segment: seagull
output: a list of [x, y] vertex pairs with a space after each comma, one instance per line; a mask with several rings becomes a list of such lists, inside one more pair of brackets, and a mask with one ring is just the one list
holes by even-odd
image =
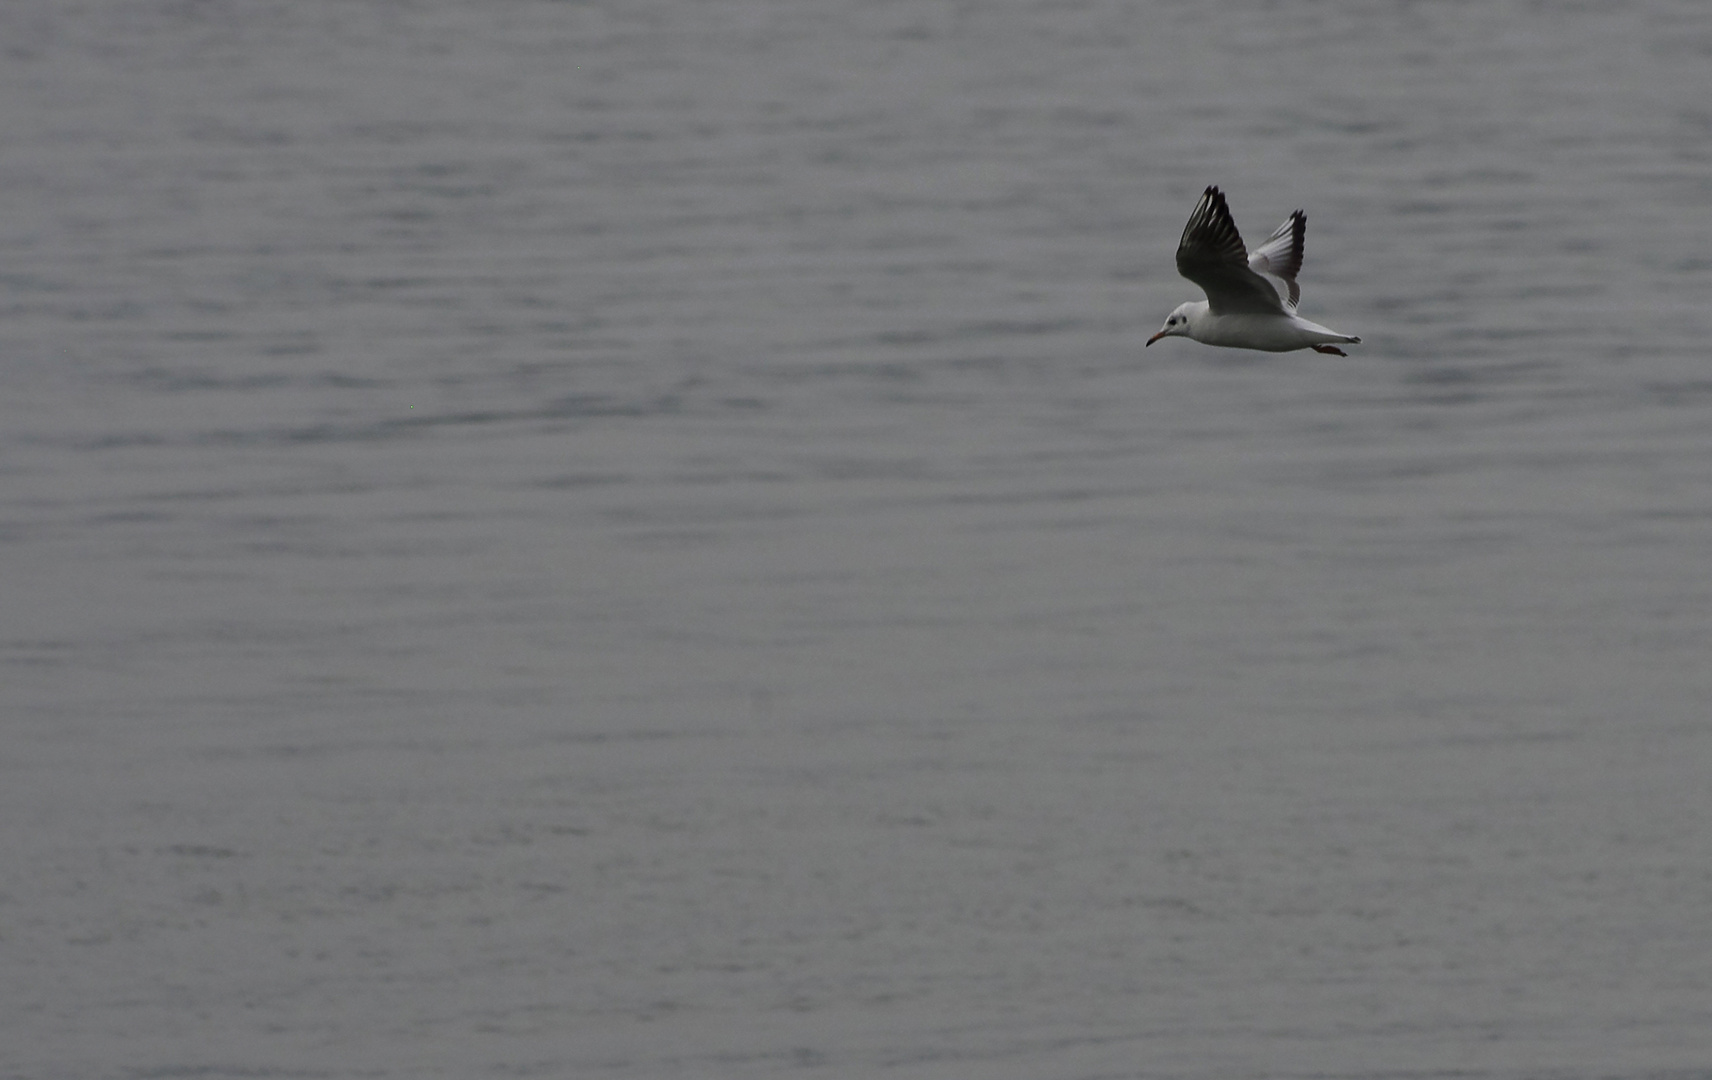
[[[1299, 317], [1295, 310], [1301, 294], [1296, 278], [1302, 263], [1306, 216], [1299, 208], [1252, 254], [1248, 253], [1232, 218], [1224, 195], [1217, 186], [1208, 186], [1188, 220], [1175, 257], [1180, 274], [1203, 288], [1208, 300], [1181, 303], [1146, 345], [1170, 336], [1185, 336], [1203, 344], [1278, 352], [1309, 348], [1322, 353], [1348, 356], [1332, 343], [1360, 343], [1360, 337], [1343, 334]], [[1284, 287], [1283, 294], [1268, 279], [1275, 279]]]

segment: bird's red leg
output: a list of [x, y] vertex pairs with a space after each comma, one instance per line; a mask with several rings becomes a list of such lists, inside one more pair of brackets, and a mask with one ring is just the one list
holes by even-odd
[[1348, 354], [1342, 350], [1334, 346], [1325, 344], [1316, 344], [1311, 346], [1317, 352], [1347, 357]]

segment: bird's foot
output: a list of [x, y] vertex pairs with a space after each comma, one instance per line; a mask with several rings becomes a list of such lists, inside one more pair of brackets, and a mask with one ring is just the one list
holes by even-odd
[[1335, 346], [1324, 344], [1316, 344], [1311, 346], [1316, 351], [1321, 353], [1347, 357], [1348, 354]]

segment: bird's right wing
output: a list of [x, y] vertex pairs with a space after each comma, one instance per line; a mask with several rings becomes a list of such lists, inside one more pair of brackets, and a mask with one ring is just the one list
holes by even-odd
[[1281, 281], [1287, 294], [1287, 304], [1293, 310], [1298, 304], [1301, 292], [1296, 280], [1302, 264], [1305, 232], [1305, 213], [1298, 209], [1262, 244], [1248, 258], [1247, 263], [1250, 269]]

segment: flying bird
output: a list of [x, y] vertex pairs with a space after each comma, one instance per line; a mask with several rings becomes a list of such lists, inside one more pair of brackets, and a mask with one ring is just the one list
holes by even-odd
[[[1247, 251], [1231, 215], [1224, 195], [1217, 186], [1208, 186], [1188, 220], [1175, 257], [1180, 274], [1202, 288], [1208, 299], [1181, 303], [1146, 345], [1166, 337], [1183, 336], [1205, 344], [1279, 352], [1305, 348], [1347, 357], [1334, 343], [1360, 343], [1359, 337], [1338, 332], [1300, 317], [1295, 310], [1301, 294], [1296, 278], [1302, 264], [1306, 216], [1299, 208], [1252, 254]], [[1270, 279], [1279, 281], [1282, 291]]]

